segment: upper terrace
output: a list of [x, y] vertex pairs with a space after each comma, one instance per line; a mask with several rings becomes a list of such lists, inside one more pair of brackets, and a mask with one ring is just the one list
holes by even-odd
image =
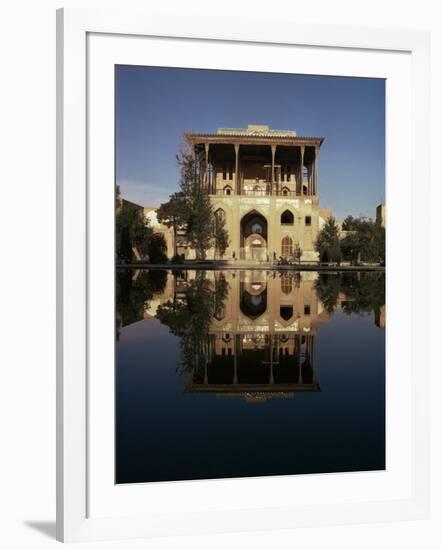
[[324, 137], [299, 137], [294, 130], [275, 130], [266, 125], [248, 125], [247, 128], [221, 128], [214, 134], [194, 133], [186, 133], [186, 140], [203, 163], [204, 169], [201, 179], [201, 186], [211, 194], [266, 196], [270, 195], [291, 196], [318, 195], [318, 153]]

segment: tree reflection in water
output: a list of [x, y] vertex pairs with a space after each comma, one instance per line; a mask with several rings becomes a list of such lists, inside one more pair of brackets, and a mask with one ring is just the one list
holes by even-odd
[[116, 406], [116, 483], [354, 471], [381, 470], [385, 468], [385, 336], [384, 273], [341, 273], [241, 270], [137, 270], [117, 271], [117, 324], [115, 400]]
[[318, 296], [328, 313], [332, 313], [337, 307], [341, 307], [342, 311], [348, 314], [355, 313], [359, 314], [364, 313], [374, 312], [381, 308], [385, 305], [385, 277], [384, 272], [341, 272], [331, 274], [325, 273], [321, 274], [316, 283], [316, 288]]
[[360, 314], [374, 312], [376, 325], [385, 328], [385, 273], [354, 272], [336, 273], [241, 271], [135, 271], [123, 270], [117, 276], [117, 327], [125, 326], [152, 314], [180, 340], [180, 355], [177, 365], [178, 372], [186, 374], [186, 390], [190, 392], [212, 392], [229, 396], [241, 395], [255, 401], [274, 395], [283, 396], [292, 395], [294, 391], [316, 391], [320, 389], [314, 371], [314, 351], [318, 322], [327, 322], [338, 309], [347, 314]]
[[146, 310], [148, 309], [150, 300], [155, 296], [164, 292], [167, 280], [167, 272], [164, 270], [144, 270], [122, 269], [116, 271], [116, 337], [118, 340], [121, 327], [126, 326], [138, 321], [143, 318]]
[[169, 327], [171, 332], [181, 338], [181, 358], [177, 368], [184, 371], [195, 367], [199, 368], [205, 362], [208, 351], [208, 344], [207, 340], [212, 320], [215, 316], [219, 317], [222, 313], [225, 299], [228, 295], [228, 284], [223, 273], [215, 273], [213, 280], [207, 279], [207, 272], [203, 270], [195, 271], [194, 278], [190, 278], [186, 272], [182, 272], [174, 276], [175, 287], [172, 299], [159, 306], [156, 313], [156, 317], [161, 323]]

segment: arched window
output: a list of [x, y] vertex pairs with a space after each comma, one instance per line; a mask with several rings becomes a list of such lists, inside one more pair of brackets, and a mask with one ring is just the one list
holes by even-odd
[[281, 306], [280, 309], [280, 317], [286, 321], [290, 319], [293, 315], [293, 307], [291, 306]]
[[289, 189], [287, 187], [283, 187], [282, 190], [282, 194], [283, 196], [287, 196], [289, 193]]
[[287, 236], [286, 236], [282, 239], [281, 246], [282, 257], [287, 257], [292, 255], [293, 251], [293, 243], [291, 238]]
[[294, 216], [292, 212], [288, 210], [285, 210], [281, 215], [281, 224], [284, 225], [292, 225], [294, 222]]
[[223, 190], [225, 195], [231, 195], [232, 193], [232, 188], [229, 186], [225, 186]]

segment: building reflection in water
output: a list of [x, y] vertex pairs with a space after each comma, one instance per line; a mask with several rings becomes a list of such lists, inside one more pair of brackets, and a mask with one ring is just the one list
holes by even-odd
[[242, 271], [222, 274], [228, 282], [228, 294], [221, 306], [217, 308], [211, 322], [207, 340], [205, 360], [189, 369], [186, 374], [186, 391], [190, 393], [202, 393], [211, 392], [220, 397], [243, 397], [250, 402], [259, 402], [271, 397], [288, 397], [299, 391], [319, 391], [320, 387], [314, 373], [314, 340], [319, 318], [326, 321], [327, 315], [323, 310], [314, 289], [315, 274], [276, 273], [261, 271]]
[[375, 324], [381, 328], [385, 327], [384, 275], [367, 273], [320, 275], [316, 272], [228, 271], [189, 271], [180, 272], [164, 271], [123, 271], [118, 274], [117, 324], [119, 328], [140, 319], [156, 318], [181, 339], [181, 354], [179, 369], [185, 376], [185, 393], [212, 393], [223, 398], [241, 397], [250, 402], [260, 402], [272, 397], [291, 397], [297, 392], [318, 392], [320, 388], [315, 370], [314, 353], [318, 323], [328, 321], [335, 309], [341, 309], [347, 313], [369, 311], [375, 311]]

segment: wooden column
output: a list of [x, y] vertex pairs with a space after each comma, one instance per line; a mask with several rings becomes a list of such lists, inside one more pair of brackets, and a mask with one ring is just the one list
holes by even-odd
[[217, 193], [216, 184], [216, 165], [215, 160], [213, 157], [213, 150], [210, 154], [210, 163], [211, 167], [210, 178], [210, 191], [208, 191], [212, 194], [216, 194]]
[[302, 146], [300, 148], [300, 183], [301, 187], [300, 190], [300, 194], [303, 195], [303, 170], [304, 156], [305, 148], [306, 147]]
[[272, 160], [271, 169], [271, 194], [274, 194], [275, 180], [275, 166], [274, 168], [275, 161], [276, 145], [271, 145]]
[[205, 143], [205, 173], [204, 180], [205, 178], [204, 185], [204, 189], [210, 190], [209, 189], [209, 147], [210, 147], [209, 143]]
[[241, 190], [239, 188], [240, 184], [239, 175], [239, 154], [240, 144], [234, 144], [235, 154], [235, 193], [237, 194], [241, 194]]
[[312, 162], [307, 166], [308, 170], [308, 195], [313, 195], [313, 166]]
[[199, 188], [201, 184], [200, 178], [200, 174], [199, 177], [199, 181], [198, 178], [198, 173], [197, 168], [200, 164], [199, 159], [199, 157], [196, 146], [195, 144], [193, 147], [193, 158], [194, 162], [193, 169], [193, 189]]
[[314, 179], [313, 190], [313, 194], [316, 195], [318, 194], [318, 162], [319, 148], [317, 145], [315, 148], [314, 173]]

